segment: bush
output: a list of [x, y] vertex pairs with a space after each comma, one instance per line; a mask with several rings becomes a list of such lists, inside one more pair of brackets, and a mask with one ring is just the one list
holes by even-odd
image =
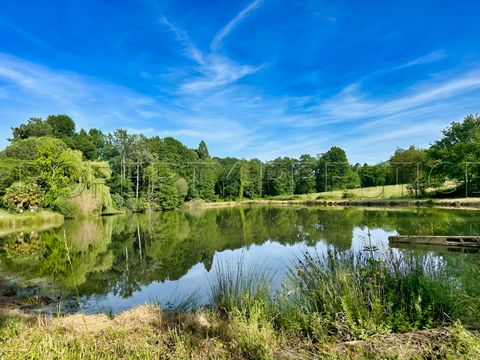
[[244, 301], [252, 304], [248, 309], [233, 308], [231, 315], [231, 319], [229, 323], [229, 330], [231, 339], [230, 344], [234, 351], [238, 351], [245, 359], [274, 359], [272, 348], [273, 349], [275, 345], [275, 332], [271, 320], [265, 315], [269, 312], [268, 305], [262, 301], [253, 301], [250, 299]]
[[119, 194], [113, 194], [112, 197], [113, 202], [115, 207], [120, 209], [126, 206], [126, 203], [124, 198]]
[[348, 191], [344, 191], [342, 195], [342, 198], [345, 199], [352, 199], [354, 198], [354, 194], [353, 193]]
[[54, 206], [54, 210], [60, 213], [65, 216], [65, 218], [73, 219], [73, 218], [77, 217], [80, 213], [80, 211], [78, 207], [75, 202], [71, 199], [70, 198], [60, 197], [55, 201]]
[[134, 198], [129, 198], [126, 202], [126, 207], [130, 210], [135, 213], [139, 213], [144, 212], [149, 209], [150, 206], [148, 202], [145, 198], [140, 198], [137, 200]]
[[7, 189], [4, 198], [5, 202], [8, 208], [14, 209], [21, 214], [24, 210], [31, 210], [36, 211], [41, 204], [43, 200], [43, 192], [37, 184], [29, 184], [21, 182], [15, 183]]

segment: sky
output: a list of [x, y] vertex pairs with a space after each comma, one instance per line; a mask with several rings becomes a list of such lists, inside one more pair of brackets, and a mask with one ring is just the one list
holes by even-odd
[[50, 114], [69, 114], [77, 123], [77, 128], [99, 128], [107, 132], [119, 128], [146, 135], [173, 136], [192, 148], [205, 139], [212, 156], [231, 156], [269, 160], [281, 156], [317, 155], [334, 145], [344, 148], [351, 162], [372, 163], [388, 159], [397, 147], [428, 146], [450, 122], [462, 120], [467, 114], [480, 112], [480, 29], [478, 25], [479, 1], [407, 0], [392, 1], [300, 0], [82, 0], [2, 1], [0, 15], [0, 148], [7, 145], [11, 127], [23, 123], [30, 117], [46, 117]]

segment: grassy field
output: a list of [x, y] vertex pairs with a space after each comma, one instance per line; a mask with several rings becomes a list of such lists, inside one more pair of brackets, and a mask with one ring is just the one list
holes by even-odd
[[48, 229], [61, 226], [64, 221], [64, 217], [60, 214], [47, 211], [33, 212], [27, 212], [23, 214], [15, 214], [0, 210], [0, 236], [4, 236], [10, 233], [26, 231], [43, 231]]
[[351, 253], [344, 255], [330, 253], [322, 256], [306, 254], [294, 263], [281, 291], [274, 293], [268, 291], [268, 275], [260, 268], [243, 268], [221, 267], [215, 281], [211, 285], [211, 303], [209, 307], [199, 309], [183, 307], [165, 312], [155, 305], [142, 306], [115, 316], [79, 314], [55, 318], [16, 316], [3, 319], [0, 323], [0, 358], [5, 359], [218, 359], [374, 359], [475, 358], [480, 351], [480, 338], [460, 325], [463, 319], [478, 319], [478, 306], [472, 306], [470, 295], [435, 263], [429, 262], [427, 258], [409, 259], [392, 255], [387, 261], [378, 261], [372, 256]]
[[341, 190], [326, 192], [287, 196], [280, 196], [272, 198], [278, 200], [285, 199], [306, 200], [304, 201], [313, 200], [337, 200], [346, 198], [366, 200], [371, 199], [396, 199], [408, 197], [409, 193], [406, 185], [388, 185], [384, 186], [381, 186]]

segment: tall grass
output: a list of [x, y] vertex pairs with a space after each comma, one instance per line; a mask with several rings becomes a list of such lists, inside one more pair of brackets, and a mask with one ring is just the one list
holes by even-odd
[[459, 300], [464, 294], [461, 286], [450, 278], [441, 263], [436, 258], [399, 256], [390, 251], [382, 261], [369, 254], [351, 252], [342, 254], [329, 251], [324, 255], [306, 253], [294, 262], [285, 285], [286, 292], [284, 296], [281, 311], [282, 326], [309, 333], [320, 339], [326, 339], [330, 337], [355, 338], [392, 331], [399, 332], [442, 325], [462, 316], [463, 309], [459, 307]]
[[270, 271], [263, 266], [256, 264], [249, 268], [246, 266], [242, 257], [238, 262], [233, 264], [225, 262], [219, 262], [216, 267], [214, 274], [213, 279], [210, 283], [210, 304], [217, 312], [223, 315], [227, 315], [235, 309], [244, 309], [248, 308], [254, 303], [258, 301], [263, 301], [269, 303], [273, 300], [270, 285], [273, 275]]
[[271, 279], [270, 273], [257, 266], [247, 270], [242, 262], [235, 265], [222, 264], [217, 267], [215, 277], [211, 287], [211, 302], [215, 311], [223, 317], [240, 312], [248, 318], [249, 314], [260, 309], [265, 313], [260, 318], [272, 323], [277, 330], [293, 334], [301, 333], [311, 338], [322, 341], [334, 338], [346, 340], [364, 338], [374, 334], [424, 329], [447, 324], [473, 316], [468, 295], [460, 282], [448, 275], [446, 267], [437, 257], [411, 257], [388, 252], [381, 260], [372, 252], [352, 252], [340, 253], [328, 251], [321, 254], [307, 252], [294, 261], [280, 291], [273, 294], [268, 285]]
[[15, 214], [0, 210], [0, 236], [5, 236], [11, 233], [26, 231], [42, 231], [61, 226], [64, 222], [64, 217], [60, 214], [47, 211], [33, 212], [26, 212], [22, 214]]

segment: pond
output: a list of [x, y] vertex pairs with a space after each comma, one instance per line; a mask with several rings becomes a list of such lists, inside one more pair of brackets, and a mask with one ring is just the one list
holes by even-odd
[[[480, 235], [480, 223], [477, 211], [420, 208], [406, 209], [282, 207], [250, 206], [190, 211], [179, 211], [149, 214], [118, 216], [69, 221], [59, 228], [41, 232], [22, 232], [0, 238], [0, 271], [20, 277], [26, 283], [30, 282], [61, 295], [63, 311], [108, 312], [115, 313], [144, 303], [158, 302], [165, 306], [180, 302], [194, 293], [200, 303], [208, 302], [209, 286], [220, 265], [243, 263], [245, 267], [262, 266], [273, 274], [272, 287], [278, 287], [295, 259], [307, 251], [323, 252], [332, 249], [342, 252], [351, 250], [359, 252], [374, 248], [378, 254], [389, 250], [388, 235]], [[452, 276], [456, 276], [474, 291], [478, 291], [479, 260], [478, 253], [453, 253], [441, 248], [407, 247], [392, 251], [417, 256], [428, 254], [437, 257], [451, 268]]]

